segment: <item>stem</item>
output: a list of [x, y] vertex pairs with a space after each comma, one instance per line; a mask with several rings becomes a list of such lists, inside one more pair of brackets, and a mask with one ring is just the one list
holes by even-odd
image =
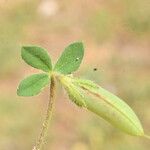
[[55, 83], [53, 75], [51, 78], [50, 89], [50, 93], [48, 106], [45, 120], [44, 120], [41, 132], [36, 144], [33, 148], [32, 150], [41, 150], [43, 143], [44, 145], [45, 137], [46, 139], [49, 124], [52, 114], [54, 102], [55, 90]]

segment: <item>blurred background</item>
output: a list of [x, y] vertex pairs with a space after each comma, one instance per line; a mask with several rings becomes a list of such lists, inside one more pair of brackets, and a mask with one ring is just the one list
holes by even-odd
[[[26, 98], [16, 96], [17, 86], [21, 79], [32, 73], [36, 73], [39, 71], [34, 69], [23, 62], [20, 56], [20, 50], [22, 45], [40, 45], [48, 50], [53, 62], [56, 62], [57, 58], [66, 46], [71, 42], [82, 40], [85, 46], [85, 57], [79, 70], [73, 75], [93, 80], [106, 89], [117, 95], [126, 101], [134, 110], [140, 119], [147, 134], [150, 134], [150, 0], [87, 0], [0, 0], [0, 122], [0, 150], [31, 150], [39, 134], [45, 113], [48, 100], [48, 87], [38, 96]], [[79, 108], [69, 100], [66, 94], [58, 84], [57, 96], [56, 100], [55, 111], [49, 130], [47, 143], [44, 150], [138, 150], [149, 150], [150, 145], [150, 141], [146, 139], [137, 137], [133, 137], [125, 134], [116, 129], [102, 119], [88, 111]], [[92, 70], [97, 67], [97, 71]]]

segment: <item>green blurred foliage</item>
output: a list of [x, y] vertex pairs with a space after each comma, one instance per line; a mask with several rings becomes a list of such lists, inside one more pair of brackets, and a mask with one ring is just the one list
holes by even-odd
[[89, 18], [88, 23], [88, 29], [91, 33], [91, 34], [95, 36], [96, 40], [98, 40], [98, 42], [102, 42], [110, 38], [115, 31], [114, 25], [113, 27], [112, 24], [114, 24], [114, 19], [113, 19], [114, 17], [111, 13], [104, 9], [93, 13]]
[[139, 0], [135, 0], [131, 1], [127, 0], [126, 3], [127, 7], [126, 7], [128, 10], [126, 14], [125, 15], [125, 19], [128, 29], [129, 27], [131, 31], [132, 31], [138, 35], [149, 34], [150, 32], [150, 11], [149, 6], [150, 8], [150, 3], [148, 1], [144, 1], [144, 2]]
[[[3, 73], [13, 71], [12, 69], [15, 69], [18, 63], [17, 61], [18, 53], [18, 49], [20, 49], [22, 39], [24, 35], [24, 31], [23, 31], [26, 25], [30, 23], [32, 21], [34, 21], [35, 15], [35, 9], [36, 7], [35, 2], [27, 2], [23, 1], [22, 3], [16, 4], [16, 7], [13, 7], [9, 6], [8, 8], [4, 9], [5, 7], [1, 10], [0, 19], [0, 59], [1, 67], [0, 74], [2, 75]], [[6, 5], [7, 5], [7, 3], [3, 3]]]

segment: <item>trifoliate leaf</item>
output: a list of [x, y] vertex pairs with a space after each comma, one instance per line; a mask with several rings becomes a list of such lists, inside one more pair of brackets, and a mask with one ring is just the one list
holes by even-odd
[[81, 63], [84, 53], [84, 48], [82, 43], [80, 42], [76, 42], [71, 44], [67, 47], [66, 47], [64, 51], [58, 60], [54, 68], [54, 70], [60, 73], [65, 74], [69, 74], [77, 70], [79, 67]]
[[38, 94], [50, 81], [49, 76], [47, 74], [43, 73], [39, 74], [35, 74], [28, 77], [21, 81], [17, 90], [17, 94], [20, 96], [33, 96]]
[[69, 96], [72, 100], [74, 102], [77, 104], [81, 102], [82, 102], [82, 106], [98, 115], [119, 129], [129, 134], [134, 135], [140, 136], [144, 136], [144, 132], [140, 122], [133, 110], [122, 100], [113, 94], [102, 88], [98, 85], [88, 80], [82, 80], [64, 76], [61, 80], [60, 80], [63, 85], [67, 91], [67, 93], [72, 96]]
[[34, 46], [23, 46], [21, 52], [22, 59], [28, 64], [35, 68], [40, 69], [46, 72], [49, 72], [52, 68], [51, 60], [46, 50], [40, 47]]

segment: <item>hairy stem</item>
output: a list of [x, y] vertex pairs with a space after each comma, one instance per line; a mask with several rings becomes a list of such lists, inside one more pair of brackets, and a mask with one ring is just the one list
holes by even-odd
[[49, 124], [52, 114], [54, 102], [55, 90], [55, 83], [53, 75], [51, 78], [50, 89], [50, 93], [48, 106], [45, 120], [44, 120], [41, 132], [36, 144], [33, 148], [32, 150], [41, 150], [43, 143], [44, 145], [45, 137], [46, 139]]

